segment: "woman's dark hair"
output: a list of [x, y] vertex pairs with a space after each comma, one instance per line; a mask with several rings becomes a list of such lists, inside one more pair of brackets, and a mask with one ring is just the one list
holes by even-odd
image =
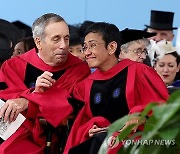
[[[173, 51], [175, 52], [171, 52], [164, 55], [171, 55], [176, 58], [177, 67], [179, 65], [180, 61], [180, 56], [177, 51]], [[179, 80], [180, 80], [180, 70], [178, 73], [177, 71], [174, 81]], [[158, 58], [156, 58], [155, 62], [154, 60], [155, 64], [156, 65]]]
[[24, 51], [26, 52], [34, 48], [36, 48], [35, 41], [34, 43], [34, 38], [30, 36], [28, 37], [26, 37], [21, 39], [16, 43], [23, 42], [24, 46]]
[[25, 51], [29, 51], [31, 49], [36, 47], [33, 37], [28, 37], [24, 39], [24, 45]]
[[169, 54], [175, 57], [176, 59], [177, 65], [179, 65], [180, 61], [180, 56], [177, 52], [177, 51], [169, 53], [165, 54], [168, 55], [169, 55]]
[[[175, 57], [176, 58], [177, 66], [180, 64], [180, 56], [177, 52], [178, 51], [172, 52], [165, 55], [171, 55]], [[176, 73], [175, 81], [178, 80], [180, 80], [180, 71]]]

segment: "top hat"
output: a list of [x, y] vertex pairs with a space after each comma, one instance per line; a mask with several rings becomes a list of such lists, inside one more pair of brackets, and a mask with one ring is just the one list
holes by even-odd
[[141, 30], [131, 29], [125, 28], [127, 29], [125, 29], [121, 31], [120, 32], [121, 38], [122, 36], [121, 43], [122, 44], [123, 44], [133, 41], [140, 40], [145, 38], [149, 38], [156, 35], [156, 33], [152, 33]]
[[174, 14], [173, 12], [169, 12], [161, 11], [151, 10], [151, 12], [150, 25], [145, 25], [146, 27], [155, 29], [160, 30], [170, 30], [177, 29], [177, 27], [173, 27], [173, 20]]

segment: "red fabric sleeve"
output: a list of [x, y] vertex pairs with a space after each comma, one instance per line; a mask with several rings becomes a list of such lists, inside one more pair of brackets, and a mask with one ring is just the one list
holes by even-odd
[[68, 154], [69, 149], [83, 142], [89, 138], [88, 134], [89, 130], [90, 129], [91, 129], [93, 125], [97, 125], [99, 127], [106, 127], [110, 125], [110, 122], [106, 119], [102, 117], [94, 117], [90, 119], [89, 118], [84, 116], [85, 114], [85, 110], [83, 109], [78, 115], [78, 117], [76, 119], [72, 128], [69, 136], [65, 147], [64, 154]]
[[[131, 86], [131, 92], [127, 91], [128, 104], [130, 109], [130, 113], [139, 112], [140, 112], [144, 109], [146, 105], [152, 102], [166, 102], [169, 96], [168, 91], [163, 81], [162, 80], [153, 68], [145, 66], [144, 64], [138, 64], [137, 66], [133, 65], [129, 67], [129, 72], [133, 72], [131, 70], [133, 69], [137, 71], [134, 74], [134, 79], [128, 77], [128, 81], [131, 80], [131, 85], [129, 84], [127, 84], [127, 89], [130, 89]], [[136, 69], [132, 67], [137, 67]]]

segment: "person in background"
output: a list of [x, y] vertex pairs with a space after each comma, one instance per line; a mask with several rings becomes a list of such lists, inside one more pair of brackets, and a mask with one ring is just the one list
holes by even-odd
[[22, 38], [31, 37], [32, 35], [32, 30], [31, 26], [30, 26], [23, 22], [19, 20], [15, 20], [17, 21], [10, 22], [19, 29], [22, 35]]
[[33, 37], [25, 37], [27, 38], [23, 38], [17, 42], [14, 48], [14, 49], [13, 53], [11, 57], [15, 57], [16, 56], [24, 53], [36, 47]]
[[70, 28], [70, 35], [69, 48], [69, 52], [75, 56], [81, 59], [82, 60], [84, 60], [84, 54], [82, 52], [82, 40], [80, 36], [78, 30], [79, 32], [79, 28], [74, 26], [69, 26]]
[[151, 37], [155, 35], [155, 33], [151, 33], [139, 30], [134, 29], [130, 29], [126, 28], [126, 29], [121, 31], [120, 34], [122, 35], [121, 44], [122, 42], [121, 48], [120, 55], [119, 53], [119, 58], [120, 60], [128, 58], [129, 59], [133, 61], [135, 61], [143, 63], [144, 59], [145, 60], [148, 53], [148, 51], [147, 51], [150, 44], [149, 40], [147, 38]]
[[[174, 12], [161, 11], [155, 10], [151, 10], [150, 24], [149, 25], [145, 25], [146, 27], [146, 31], [148, 32], [152, 32], [157, 34], [149, 39], [158, 42], [162, 40], [171, 41], [173, 41], [174, 35], [173, 30], [177, 29], [177, 27], [173, 27], [174, 13]], [[147, 57], [145, 61], [143, 62], [147, 65], [153, 67], [152, 62], [153, 59], [151, 58], [153, 53], [149, 52]], [[154, 55], [153, 56], [154, 58]]]
[[[2, 107], [0, 111], [0, 117], [4, 117], [4, 121], [10, 123], [15, 120], [17, 116], [21, 113], [25, 116], [26, 120], [12, 136], [11, 136], [0, 145], [0, 153], [20, 153], [27, 154], [32, 153], [37, 154], [41, 154], [45, 153], [45, 145], [49, 150], [51, 141], [47, 135], [47, 138], [44, 130], [45, 128], [40, 124], [42, 118], [52, 127], [52, 131], [59, 126], [67, 122], [68, 117], [73, 113], [74, 109], [79, 104], [73, 103], [71, 95], [74, 85], [87, 77], [90, 73], [88, 65], [83, 61], [69, 53], [68, 49], [69, 47], [69, 29], [65, 20], [59, 15], [52, 13], [47, 13], [36, 19], [32, 26], [33, 37], [36, 44], [37, 50], [35, 48], [25, 53], [5, 61], [2, 66], [0, 72], [0, 99], [7, 101]], [[51, 134], [53, 138], [52, 141], [52, 153], [60, 153], [60, 147], [57, 144], [57, 138], [55, 135]], [[57, 148], [59, 151], [55, 152]]]
[[[121, 37], [119, 34], [119, 29], [113, 24], [102, 22], [98, 22], [93, 24], [86, 30], [83, 51], [85, 55], [85, 58], [90, 68], [98, 68], [84, 80], [76, 85], [73, 92], [73, 97], [74, 97], [84, 102], [84, 106], [80, 111], [74, 123], [67, 141], [64, 154], [85, 153], [93, 154], [98, 152], [100, 146], [106, 135], [107, 127], [116, 120], [131, 113], [141, 112], [147, 104], [153, 101], [156, 102], [166, 101], [169, 96], [165, 85], [157, 73], [154, 69], [143, 64], [128, 59], [124, 59], [119, 62], [118, 58], [120, 51], [121, 41]], [[135, 121], [131, 120], [124, 124], [127, 126], [130, 122], [135, 123]], [[136, 45], [133, 50], [136, 51], [140, 47]], [[134, 35], [130, 35], [135, 40], [139, 40]], [[142, 48], [141, 53], [144, 52], [144, 48]], [[130, 37], [129, 40], [134, 41]]]
[[14, 46], [18, 40], [22, 38], [22, 35], [20, 30], [14, 25], [8, 21], [3, 19], [0, 19], [0, 68], [1, 66], [2, 65], [4, 61], [9, 60], [7, 59], [11, 58], [12, 53], [14, 48]]
[[[177, 52], [175, 47], [173, 47], [172, 42], [167, 41], [163, 40], [157, 43], [152, 46], [152, 51], [153, 49], [156, 53], [156, 57], [154, 60], [154, 68], [160, 76], [166, 85], [170, 92], [171, 93], [175, 90], [173, 89], [178, 89], [180, 88], [180, 81], [179, 75], [180, 71], [180, 56]], [[178, 87], [179, 87], [179, 88], [175, 88]]]
[[156, 33], [156, 35], [150, 38], [157, 42], [165, 39], [167, 41], [172, 41], [174, 37], [173, 30], [177, 29], [177, 27], [173, 27], [174, 12], [160, 11], [155, 10], [151, 10], [150, 24], [149, 25], [145, 25], [147, 28], [147, 32], [151, 32]]

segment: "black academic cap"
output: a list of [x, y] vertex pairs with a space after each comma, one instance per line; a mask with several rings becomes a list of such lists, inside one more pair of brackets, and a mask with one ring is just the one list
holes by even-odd
[[6, 35], [10, 40], [11, 38], [12, 43], [16, 43], [17, 39], [22, 38], [21, 31], [14, 25], [8, 21], [3, 19], [0, 19], [0, 33], [2, 33]]
[[151, 10], [150, 24], [148, 25], [144, 25], [148, 28], [151, 28], [159, 30], [172, 30], [177, 29], [177, 27], [173, 27], [173, 24], [174, 12], [160, 11], [155, 10]]
[[27, 37], [32, 36], [32, 30], [30, 26], [26, 24], [21, 21], [18, 20], [11, 23], [16, 26], [21, 32], [23, 37]]
[[71, 46], [75, 45], [82, 44], [83, 41], [82, 40], [79, 34], [75, 32], [76, 33], [70, 33], [70, 38], [69, 45]]
[[70, 34], [70, 38], [69, 45], [71, 46], [75, 45], [82, 44], [82, 40], [79, 33], [79, 27], [72, 25], [68, 25]]
[[0, 34], [0, 63], [10, 58], [11, 54], [12, 54], [11, 47], [11, 41], [5, 34], [1, 33]]
[[94, 21], [86, 20], [81, 24], [81, 26], [79, 28], [79, 32], [81, 37], [84, 37], [84, 34], [87, 28], [91, 25], [95, 23]]
[[0, 46], [0, 61], [4, 61], [10, 58], [12, 54], [12, 51], [13, 47], [22, 36], [21, 33], [18, 28], [8, 21], [4, 20], [5, 19], [0, 19], [0, 43], [1, 41]]
[[121, 44], [124, 44], [132, 41], [139, 40], [145, 38], [149, 38], [156, 35], [156, 33], [150, 33], [142, 30], [130, 29], [127, 28], [121, 31], [120, 32], [122, 38], [121, 40]]

